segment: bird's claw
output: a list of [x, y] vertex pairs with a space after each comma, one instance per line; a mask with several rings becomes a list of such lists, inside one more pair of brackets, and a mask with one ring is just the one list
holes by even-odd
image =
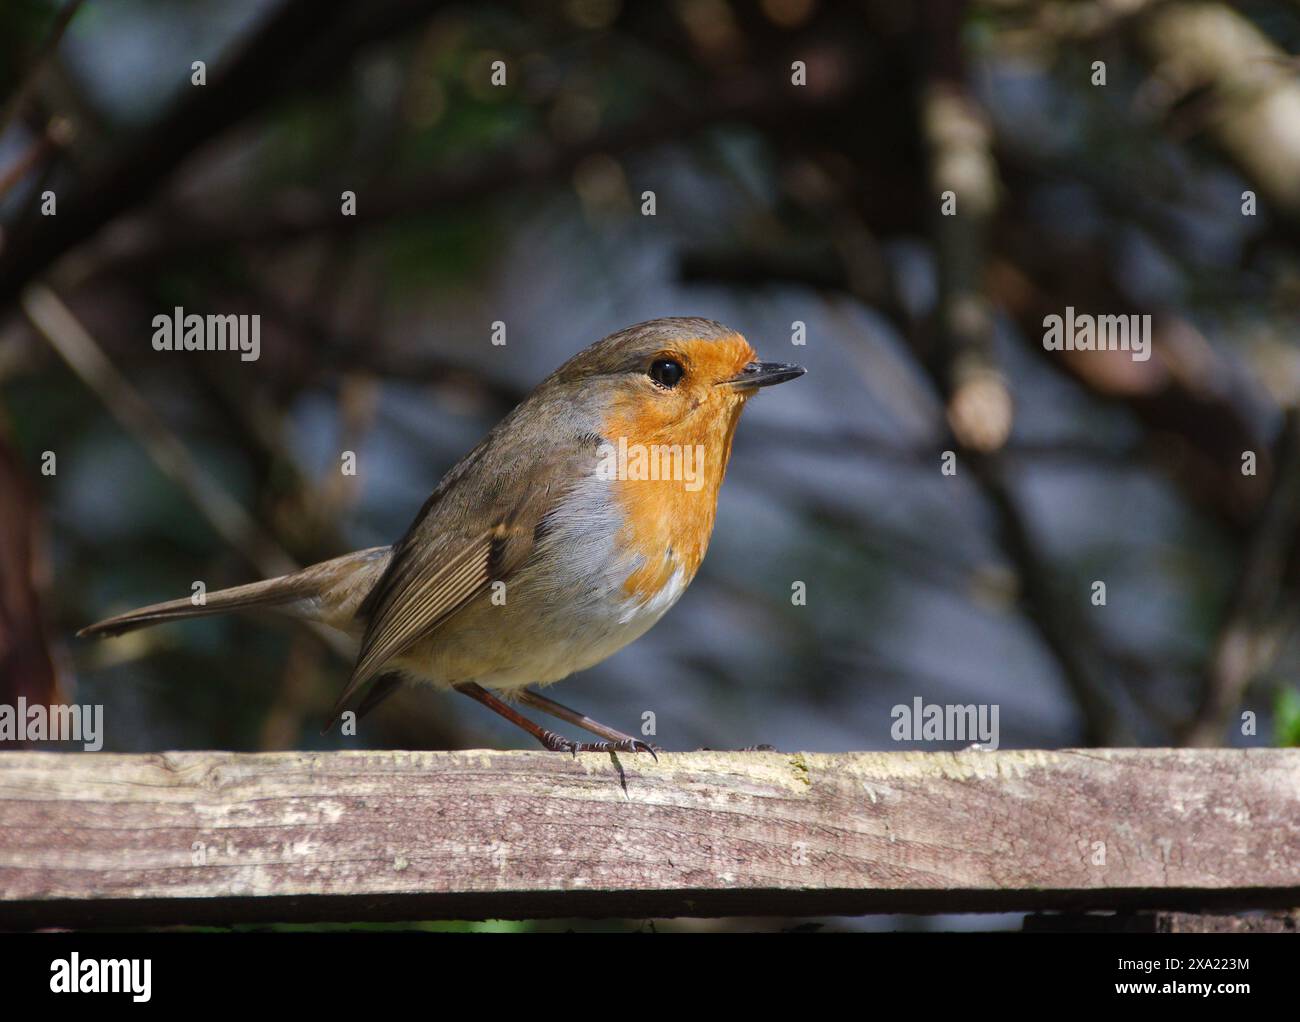
[[650, 754], [655, 762], [658, 762], [657, 752], [660, 751], [656, 746], [638, 739], [632, 739], [629, 749], [623, 750], [633, 752], [646, 752]]
[[657, 747], [639, 739], [629, 738], [613, 741], [580, 742], [547, 730], [542, 739], [543, 744], [549, 751], [569, 751], [575, 758], [579, 752], [648, 752], [657, 763]]
[[638, 753], [647, 751], [657, 763], [657, 756], [658, 748], [639, 739], [627, 738], [612, 742], [606, 741], [586, 743], [593, 747], [590, 751]]

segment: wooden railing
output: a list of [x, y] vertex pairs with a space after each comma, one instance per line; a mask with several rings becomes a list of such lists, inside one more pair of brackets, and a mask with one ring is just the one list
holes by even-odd
[[788, 916], [994, 911], [1175, 910], [1179, 913], [1300, 907], [1300, 750], [1097, 750], [839, 754], [711, 752], [572, 757], [538, 751], [110, 754], [0, 753], [0, 928], [270, 921], [761, 915]]

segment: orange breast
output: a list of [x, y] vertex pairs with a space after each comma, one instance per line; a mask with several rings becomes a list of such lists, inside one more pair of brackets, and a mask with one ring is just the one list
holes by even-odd
[[[681, 569], [683, 583], [691, 581], [705, 554], [715, 520], [718, 495], [729, 458], [734, 431], [743, 400], [719, 394], [717, 407], [678, 423], [658, 424], [632, 401], [618, 403], [606, 423], [605, 438], [625, 452], [625, 470], [612, 485], [626, 520], [620, 539], [623, 550], [639, 555], [643, 563], [629, 576], [623, 587], [628, 597], [639, 602], [654, 598]], [[659, 478], [644, 478], [653, 472]]]

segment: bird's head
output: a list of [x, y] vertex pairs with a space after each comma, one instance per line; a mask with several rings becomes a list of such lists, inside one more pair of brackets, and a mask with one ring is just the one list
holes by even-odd
[[602, 339], [569, 360], [551, 379], [580, 385], [584, 391], [604, 402], [602, 434], [611, 441], [624, 436], [632, 443], [689, 444], [703, 443], [725, 460], [736, 421], [747, 400], [761, 388], [796, 378], [806, 371], [794, 364], [758, 361], [756, 352], [739, 332], [712, 320], [684, 317], [657, 319], [634, 325]]

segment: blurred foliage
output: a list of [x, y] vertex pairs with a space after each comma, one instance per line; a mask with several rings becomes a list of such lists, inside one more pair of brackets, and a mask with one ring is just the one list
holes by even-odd
[[[764, 354], [808, 363], [809, 377], [745, 412], [706, 565], [679, 608], [629, 650], [566, 684], [563, 699], [619, 727], [654, 709], [665, 746], [888, 747], [889, 707], [914, 698], [1003, 704], [1004, 746], [1188, 741], [1212, 689], [1272, 720], [1261, 732], [1296, 741], [1295, 687], [1282, 686], [1300, 662], [1286, 609], [1297, 585], [1292, 536], [1260, 529], [1284, 488], [1284, 421], [1298, 400], [1299, 208], [1255, 181], [1266, 158], [1291, 151], [1285, 131], [1222, 136], [1218, 125], [1251, 114], [1237, 85], [1206, 78], [1195, 46], [1171, 61], [1151, 34], [1158, 13], [1212, 10], [1278, 61], [1268, 87], [1292, 96], [1300, 7], [1285, 2], [1218, 4], [695, 2], [651, 6], [610, 2], [318, 5], [253, 72], [256, 89], [220, 75], [288, 4], [125, 1], [82, 8], [0, 141], [0, 169], [34, 158], [0, 196], [0, 290], [32, 277], [54, 285], [112, 364], [221, 488], [253, 514], [282, 554], [303, 563], [398, 537], [439, 477], [529, 388], [580, 347], [634, 320], [699, 313], [739, 326]], [[108, 704], [111, 749], [333, 747], [315, 727], [349, 665], [312, 637], [277, 619], [198, 621], [91, 646], [69, 641], [75, 628], [126, 606], [246, 580], [260, 570], [252, 553], [221, 542], [209, 517], [120, 424], [109, 398], [74, 375], [11, 303], [0, 331], [1, 434], [35, 481], [50, 571], [39, 587], [53, 648], [79, 698]], [[363, 726], [360, 742], [411, 747], [518, 743], [510, 730], [445, 696], [411, 692]], [[1066, 306], [1155, 316], [1157, 356], [1149, 363], [1046, 357], [1041, 316]], [[150, 318], [175, 306], [263, 315], [260, 362], [152, 352]], [[58, 5], [19, 0], [0, 6], [0, 94], [10, 98], [51, 30]], [[984, 451], [953, 414], [973, 366], [1010, 434]], [[1282, 636], [1242, 679], [1214, 659], [1229, 626], [1268, 631]], [[960, 211], [989, 177], [987, 217], [937, 218], [935, 198], [948, 171], [962, 180]], [[119, 210], [98, 176], [149, 186]], [[208, 108], [188, 83], [191, 59], [209, 62]], [[72, 232], [47, 265], [29, 255], [58, 230]], [[60, 193], [55, 224], [34, 212], [45, 186]], [[339, 479], [339, 451], [357, 450], [361, 475]], [[1273, 591], [1252, 585], [1269, 561], [1285, 565]], [[935, 470], [946, 449], [960, 452], [955, 478]], [[338, 215], [343, 190], [358, 193], [358, 217]], [[1239, 471], [1245, 449], [1261, 453], [1259, 477]], [[1108, 580], [1109, 606], [1088, 602], [1094, 580]], [[1240, 215], [1246, 189], [1260, 193], [1259, 216]], [[807, 325], [807, 347], [788, 349], [794, 321]], [[54, 478], [35, 469], [47, 449], [60, 458]], [[807, 64], [808, 87], [790, 86], [792, 61]], [[656, 191], [657, 216], [638, 216], [644, 190]], [[790, 604], [792, 581], [808, 584], [808, 607]], [[507, 61], [506, 87], [488, 84], [495, 59]], [[506, 348], [487, 340], [496, 320], [509, 324]], [[1095, 60], [1107, 62], [1107, 87], [1089, 84]], [[227, 126], [222, 103], [244, 103]]]
[[1300, 747], [1300, 689], [1292, 687], [1283, 687], [1278, 690], [1274, 710], [1275, 744], [1282, 747]]

